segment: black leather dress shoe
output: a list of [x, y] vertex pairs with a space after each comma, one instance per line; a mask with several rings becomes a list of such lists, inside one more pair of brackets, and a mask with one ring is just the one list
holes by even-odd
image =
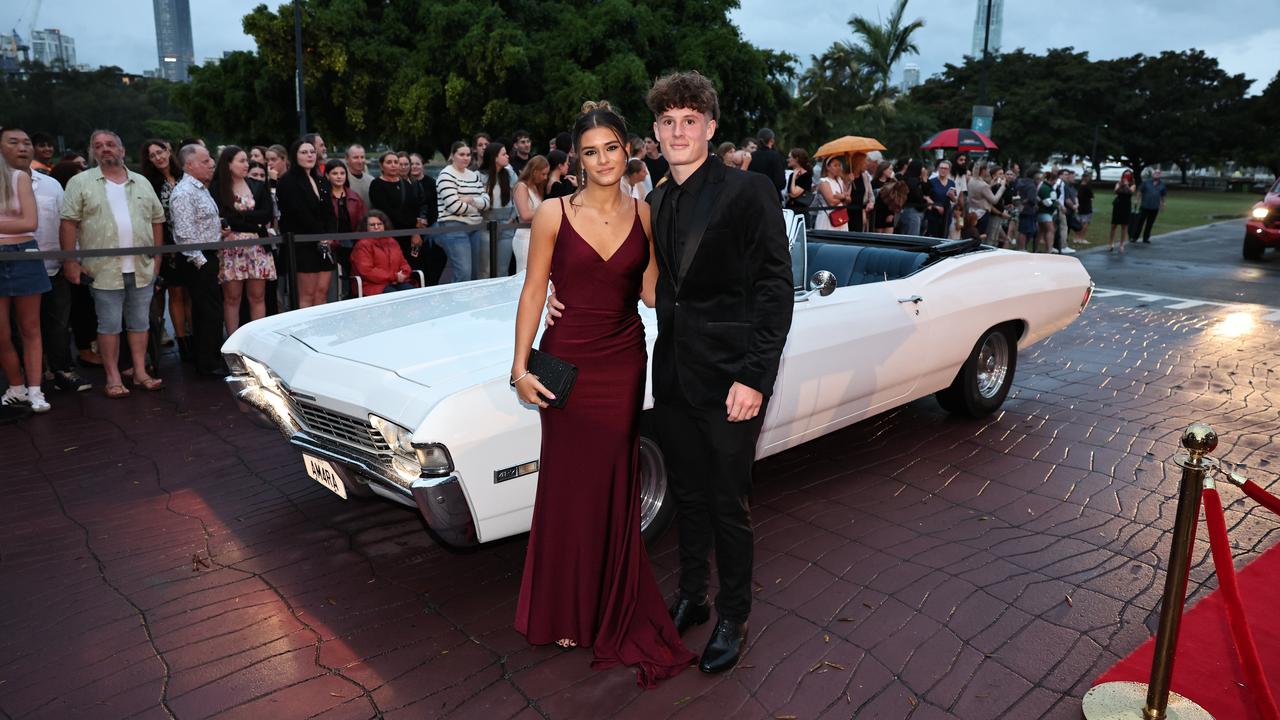
[[703, 673], [721, 673], [733, 668], [737, 663], [745, 647], [748, 631], [748, 623], [720, 618], [701, 657], [699, 668]]
[[704, 623], [710, 618], [710, 605], [706, 597], [701, 598], [701, 602], [696, 602], [691, 598], [681, 595], [674, 604], [669, 608], [669, 612], [675, 625], [678, 634], [682, 635], [690, 628]]

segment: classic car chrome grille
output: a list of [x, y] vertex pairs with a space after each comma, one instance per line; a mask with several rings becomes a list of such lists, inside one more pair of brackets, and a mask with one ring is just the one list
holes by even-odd
[[392, 450], [380, 433], [367, 422], [331, 411], [313, 403], [298, 398], [286, 391], [285, 396], [294, 417], [306, 431], [317, 439], [328, 440], [376, 457], [384, 463], [389, 463], [392, 456]]

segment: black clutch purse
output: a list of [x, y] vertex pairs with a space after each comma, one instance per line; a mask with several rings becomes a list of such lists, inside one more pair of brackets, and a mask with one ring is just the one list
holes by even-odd
[[527, 370], [538, 378], [539, 382], [548, 390], [555, 395], [555, 400], [543, 398], [551, 408], [564, 408], [575, 382], [578, 372], [578, 368], [572, 364], [554, 356], [532, 348], [527, 364]]

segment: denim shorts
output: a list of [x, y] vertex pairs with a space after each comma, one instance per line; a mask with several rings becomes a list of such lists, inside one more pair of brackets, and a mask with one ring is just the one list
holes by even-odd
[[[50, 290], [52, 286], [42, 260], [10, 261], [0, 259], [0, 296], [13, 297], [39, 295]], [[39, 247], [34, 239], [26, 242], [7, 244], [0, 244], [0, 253], [11, 256], [26, 252], [37, 252]]]
[[129, 332], [147, 332], [149, 328], [149, 310], [153, 292], [153, 285], [149, 284], [141, 287], [134, 287], [134, 273], [123, 274], [124, 288], [117, 290], [103, 290], [93, 287], [91, 289], [98, 321], [97, 332], [104, 335], [116, 335], [121, 333], [122, 327]]
[[1036, 217], [1039, 223], [1050, 223], [1054, 222], [1054, 215], [1051, 213], [1038, 213]]

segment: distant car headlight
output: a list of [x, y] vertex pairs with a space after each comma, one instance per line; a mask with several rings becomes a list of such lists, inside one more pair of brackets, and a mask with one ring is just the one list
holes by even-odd
[[1254, 219], [1265, 220], [1270, 213], [1269, 208], [1265, 207], [1256, 207], [1251, 210], [1251, 215]]

